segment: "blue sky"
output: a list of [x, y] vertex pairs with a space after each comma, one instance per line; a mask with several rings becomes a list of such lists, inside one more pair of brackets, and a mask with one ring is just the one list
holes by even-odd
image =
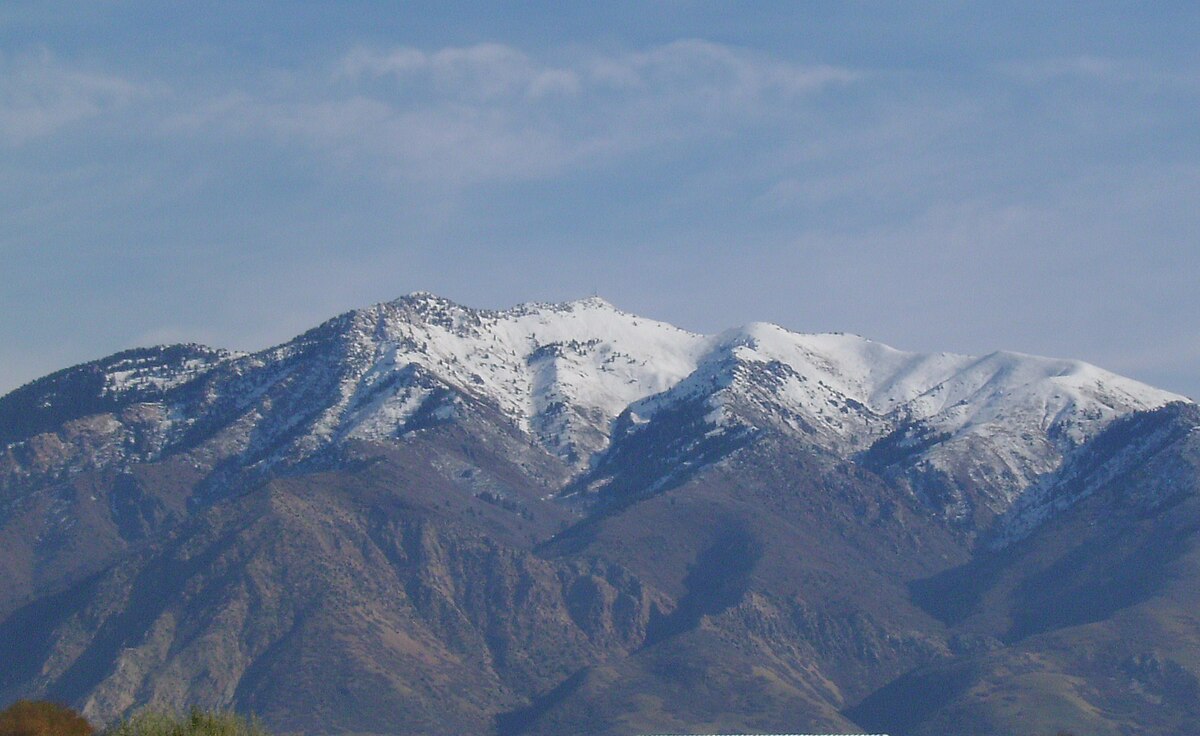
[[9, 3], [0, 12], [0, 392], [55, 369], [136, 345], [187, 340], [250, 350], [277, 343], [340, 311], [423, 289], [481, 308], [600, 294], [623, 308], [706, 333], [760, 319], [801, 331], [851, 331], [907, 349], [984, 353], [999, 349], [1080, 358], [1173, 390], [1200, 397], [1200, 7], [1194, 3], [528, 3], [504, 5], [425, 3]]

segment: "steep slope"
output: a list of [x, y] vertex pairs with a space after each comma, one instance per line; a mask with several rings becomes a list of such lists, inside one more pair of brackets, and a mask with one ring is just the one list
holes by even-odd
[[[904, 599], [900, 570], [934, 571], [962, 552], [910, 505], [893, 503], [881, 482], [841, 470], [824, 454], [757, 443], [703, 471], [694, 482], [654, 497], [627, 514], [574, 526], [534, 552], [534, 541], [550, 537], [567, 519], [558, 504], [539, 502], [547, 487], [531, 485], [505, 452], [448, 425], [420, 431], [402, 445], [355, 444], [338, 470], [286, 476], [201, 512], [94, 577], [19, 609], [0, 625], [0, 657], [12, 666], [0, 682], [0, 698], [31, 694], [76, 702], [101, 721], [139, 702], [177, 708], [189, 703], [254, 710], [281, 729], [386, 733], [403, 721], [405, 732], [537, 731], [639, 694], [672, 707], [632, 709], [614, 724], [699, 724], [688, 702], [670, 694], [690, 680], [655, 681], [676, 657], [692, 658], [693, 677], [711, 680], [708, 711], [722, 714], [713, 724], [802, 722], [850, 728], [838, 709], [858, 689], [928, 660], [945, 646], [925, 629], [937, 623]], [[556, 696], [587, 680], [588, 694], [599, 678], [613, 686], [583, 708]], [[739, 702], [759, 682], [778, 683], [768, 694]], [[860, 592], [844, 584], [851, 571], [870, 581]], [[763, 461], [781, 454], [794, 459], [777, 469]], [[792, 551], [808, 544], [814, 551], [797, 559]], [[609, 681], [604, 673], [630, 673]]]
[[166, 347], [128, 350], [109, 357], [57, 372], [26, 385], [0, 398], [0, 445], [5, 445], [46, 432], [53, 432], [71, 421], [107, 413], [134, 403], [148, 403], [161, 399], [167, 392], [207, 372], [220, 363], [235, 358], [234, 354], [197, 345], [175, 345]]
[[971, 656], [945, 660], [916, 670], [868, 697], [848, 714], [867, 728], [887, 724], [894, 734], [939, 734], [952, 725], [981, 733], [1002, 733], [1025, 729], [1050, 733], [1057, 727], [1081, 733], [1187, 734], [1200, 718], [1200, 584], [1200, 409], [1179, 404], [1120, 420], [1077, 452], [1069, 464], [1073, 471], [1057, 486], [1075, 497], [1019, 541], [914, 584], [916, 599], [960, 636], [991, 643]]
[[878, 478], [785, 433], [762, 431], [753, 440], [684, 480], [611, 512], [590, 517], [542, 547], [549, 559], [599, 557], [610, 560], [671, 596], [672, 606], [653, 615], [644, 644], [622, 660], [586, 667], [567, 691], [550, 694], [513, 732], [542, 733], [585, 731], [594, 733], [697, 731], [716, 732], [855, 731], [855, 723], [838, 711], [906, 671], [949, 652], [942, 625], [910, 602], [905, 583], [968, 559], [951, 532], [933, 521], [915, 499], [897, 495]]
[[[26, 488], [78, 472], [184, 456], [206, 474], [220, 468], [263, 471], [310, 460], [350, 439], [389, 440], [465, 411], [477, 420], [510, 425], [579, 471], [589, 470], [609, 447], [613, 432], [629, 435], [661, 410], [701, 402], [709, 429], [767, 424], [789, 429], [840, 454], [863, 451], [866, 465], [909, 483], [936, 503], [939, 486], [975, 486], [988, 513], [1002, 513], [1025, 488], [1058, 465], [1063, 453], [1096, 433], [1115, 417], [1183, 399], [1080, 363], [1001, 353], [980, 357], [908, 354], [855, 336], [798, 334], [759, 323], [705, 338], [622, 312], [596, 298], [559, 305], [531, 304], [500, 312], [468, 309], [428, 294], [418, 294], [339, 316], [281, 346], [245, 356], [188, 346], [136, 351], [55, 374], [0, 399], [0, 425], [7, 449], [0, 480], [6, 489]], [[962, 519], [970, 515], [969, 499], [954, 498], [944, 510]], [[219, 474], [210, 485], [230, 485], [227, 474]]]
[[[1197, 669], [1188, 649], [1200, 640], [1188, 607], [1200, 569], [1191, 566], [1198, 410], [1190, 401], [1085, 364], [1009, 353], [975, 356], [906, 353], [850, 334], [803, 335], [760, 323], [705, 337], [622, 312], [600, 299], [476, 311], [426, 293], [338, 316], [280, 346], [246, 355], [186, 345], [132, 351], [47, 376], [0, 399], [0, 700], [31, 695], [67, 699], [102, 721], [145, 703], [231, 707], [258, 712], [279, 730], [318, 733], [518, 733], [872, 728], [919, 735], [956, 722], [978, 724], [978, 733], [1007, 733], [1024, 713], [1084, 731], [1140, 727], [1164, 734], [1193, 714], [1183, 703]], [[1146, 627], [1133, 646], [1120, 643], [1136, 625]], [[941, 699], [916, 697], [933, 684]]]
[[[567, 663], [606, 645], [605, 637], [635, 636], [641, 599], [635, 588], [628, 617], [585, 634], [575, 625], [564, 601], [563, 575], [590, 572], [554, 569], [529, 554], [530, 540], [548, 535], [564, 518], [555, 506], [535, 503], [545, 491], [474, 439], [449, 430], [415, 448], [363, 447], [340, 472], [279, 478], [243, 497], [210, 508], [103, 572], [68, 589], [55, 600], [78, 600], [79, 606], [25, 606], [0, 625], [0, 657], [9, 665], [0, 677], [0, 693], [7, 698], [30, 687], [29, 678], [43, 695], [82, 704], [88, 715], [104, 720], [138, 702], [180, 708], [189, 704], [254, 709], [284, 728], [313, 727], [384, 732], [402, 713], [418, 732], [441, 717], [441, 728], [478, 728], [495, 709], [555, 680]], [[487, 470], [462, 475], [468, 453]], [[446, 702], [459, 704], [457, 721], [443, 718]]]
[[798, 335], [772, 325], [757, 324], [718, 335], [694, 372], [667, 391], [632, 404], [614, 424], [612, 445], [573, 486], [570, 492], [652, 488], [656, 482], [710, 460], [749, 435], [768, 427], [812, 442], [842, 456], [855, 456], [865, 467], [905, 487], [939, 515], [971, 533], [988, 529], [996, 516], [1005, 513], [1024, 492], [1058, 469], [1065, 454], [1095, 435], [1117, 417], [1185, 399], [1082, 363], [999, 352], [982, 358], [947, 354], [926, 355], [903, 352], [850, 335]]

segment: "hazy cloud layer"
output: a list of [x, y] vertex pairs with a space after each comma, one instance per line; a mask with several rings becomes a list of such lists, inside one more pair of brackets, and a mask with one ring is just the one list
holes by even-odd
[[0, 142], [9, 146], [20, 145], [34, 139], [50, 136], [71, 125], [112, 114], [145, 92], [137, 85], [114, 75], [71, 67], [60, 62], [45, 48], [14, 55], [0, 54]]
[[212, 133], [262, 139], [283, 145], [297, 145], [343, 166], [384, 176], [456, 186], [549, 177], [571, 167], [592, 165], [667, 141], [731, 134], [767, 117], [786, 116], [809, 95], [830, 86], [851, 83], [860, 75], [850, 70], [826, 66], [807, 67], [761, 58], [740, 49], [691, 39], [618, 55], [577, 54], [557, 64], [540, 61], [510, 46], [492, 43], [425, 51], [410, 47], [351, 50], [325, 70], [310, 77], [267, 75], [253, 87], [211, 100], [193, 100], [194, 108], [165, 120], [168, 133]]

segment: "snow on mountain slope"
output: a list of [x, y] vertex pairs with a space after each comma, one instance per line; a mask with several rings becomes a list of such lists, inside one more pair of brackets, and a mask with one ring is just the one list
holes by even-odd
[[705, 339], [669, 325], [623, 313], [597, 297], [558, 305], [528, 304], [498, 312], [468, 309], [428, 294], [418, 294], [358, 312], [372, 329], [355, 331], [362, 351], [373, 355], [370, 365], [326, 413], [325, 425], [341, 436], [371, 439], [393, 436], [428, 398], [430, 386], [376, 391], [397, 372], [415, 364], [456, 390], [488, 400], [554, 452], [578, 463], [605, 444], [610, 422], [629, 404], [644, 396], [665, 390], [693, 370]]
[[1058, 425], [1064, 437], [1075, 443], [1085, 438], [1088, 423], [1108, 420], [1121, 413], [1152, 408], [1170, 401], [1184, 399], [1078, 361], [1059, 360], [1008, 352], [997, 352], [969, 362], [966, 366], [914, 397], [906, 406], [912, 416], [935, 422], [942, 429], [958, 432], [973, 427], [1020, 419], [1022, 424], [1029, 421], [1044, 432]]
[[1180, 401], [1157, 411], [1122, 416], [1112, 421], [1094, 438], [1067, 453], [1057, 472], [1043, 476], [1008, 508], [990, 534], [989, 545], [995, 548], [1004, 547], [1027, 536], [1048, 518], [1099, 492], [1116, 481], [1116, 491], [1121, 507], [1144, 515], [1196, 491], [1200, 476], [1200, 407]]
[[989, 513], [1003, 513], [1018, 495], [1060, 466], [1065, 453], [1091, 438], [1120, 415], [1157, 408], [1172, 401], [1187, 401], [1184, 397], [1161, 391], [1081, 362], [1044, 358], [1008, 352], [997, 352], [971, 361], [893, 410], [887, 421], [894, 429], [879, 445], [894, 450], [908, 445], [910, 451], [904, 461], [908, 476], [919, 486], [932, 483], [950, 494], [946, 510], [951, 517], [964, 518], [973, 511], [961, 489], [976, 487]]
[[[775, 366], [776, 384], [772, 398], [793, 417], [843, 450], [854, 450], [884, 429], [883, 416], [908, 402], [970, 362], [970, 357], [946, 354], [926, 355], [901, 351], [858, 336], [838, 333], [798, 334], [772, 324], [755, 323], [720, 334], [706, 359], [731, 366], [762, 365]], [[764, 411], [771, 398], [759, 398], [756, 402]], [[761, 376], [749, 380], [761, 381]]]
[[[962, 521], [981, 514], [986, 518], [1004, 512], [1019, 495], [1061, 464], [1064, 453], [1099, 433], [1113, 418], [1187, 399], [1113, 374], [1085, 363], [1000, 352], [981, 357], [903, 352], [850, 334], [796, 334], [774, 325], [755, 323], [715, 336], [694, 372], [670, 390], [632, 404], [615, 442], [637, 443], [637, 435], [663, 411], [678, 423], [678, 407], [704, 401], [705, 436], [731, 430], [771, 428], [803, 437], [842, 456], [859, 455], [868, 466], [895, 479], [907, 479], [916, 492], [950, 519]], [[673, 445], [679, 453], [710, 452], [707, 442], [699, 438], [694, 443]], [[589, 480], [588, 489], [601, 490], [607, 482], [604, 469]], [[623, 448], [613, 458], [632, 458], [638, 454]], [[660, 445], [640, 452], [662, 452]]]
[[[713, 387], [719, 391], [738, 384], [737, 367], [752, 364], [782, 366], [786, 369], [772, 392], [774, 401], [784, 410], [811, 419], [816, 429], [849, 442], [849, 449], [862, 449], [861, 442], [875, 439], [880, 434], [918, 421], [933, 431], [954, 436], [987, 435], [1001, 427], [1006, 433], [1048, 432], [1052, 440], [1067, 445], [1079, 443], [1117, 415], [1187, 399], [1082, 363], [998, 351], [982, 358], [948, 353], [922, 354], [902, 351], [851, 334], [797, 334], [771, 324], [754, 323], [714, 337], [695, 374], [676, 388], [676, 393], [687, 394]], [[674, 399], [668, 394], [652, 396], [633, 408], [643, 418]], [[717, 410], [727, 399], [719, 398], [712, 407]]]
[[972, 358], [944, 353], [930, 355], [906, 352], [854, 335], [839, 333], [801, 334], [768, 323], [754, 323], [723, 334], [717, 341], [723, 346], [732, 349], [740, 359], [783, 362], [815, 382], [862, 404], [878, 414], [886, 413], [898, 402], [909, 401], [932, 385], [965, 366]]
[[[986, 505], [999, 513], [1028, 486], [1061, 464], [1063, 453], [1094, 435], [1118, 416], [1184, 399], [1082, 363], [1006, 353], [978, 357], [904, 352], [851, 334], [796, 334], [773, 324], [754, 323], [708, 337], [623, 312], [598, 297], [560, 304], [526, 304], [500, 311], [470, 309], [425, 292], [341, 315], [283, 345], [245, 356], [187, 347], [135, 352], [60, 373], [64, 376], [87, 375], [86, 392], [106, 399], [71, 402], [110, 412], [121, 397], [157, 405], [153, 448], [192, 452], [197, 463], [208, 466], [234, 454], [247, 466], [299, 460], [351, 438], [386, 442], [433, 422], [454, 421], [472, 403], [489, 407], [514, 428], [582, 473], [601, 461], [613, 442], [628, 442], [666, 408], [702, 404], [697, 435], [771, 427], [846, 457], [859, 456], [876, 471], [908, 481], [921, 493], [952, 486], [960, 496], [946, 501], [950, 514], [965, 513], [961, 488], [981, 486]], [[58, 414], [42, 416], [39, 402], [53, 404], [56, 381], [51, 376], [3, 399], [22, 420], [2, 417], [11, 440], [51, 428]]]

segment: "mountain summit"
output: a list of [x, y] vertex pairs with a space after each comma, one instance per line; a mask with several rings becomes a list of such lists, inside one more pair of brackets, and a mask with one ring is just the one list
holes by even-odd
[[797, 333], [759, 322], [707, 337], [620, 311], [598, 296], [560, 304], [530, 303], [502, 311], [474, 310], [422, 291], [393, 301], [343, 314], [282, 345], [249, 355], [185, 345], [131, 351], [49, 376], [0, 399], [0, 437], [19, 448], [56, 423], [119, 408], [140, 407], [130, 422], [119, 417], [90, 440], [90, 453], [59, 452], [28, 469], [50, 474], [68, 467], [101, 467], [117, 461], [150, 461], [185, 453], [202, 465], [233, 459], [240, 466], [265, 470], [317, 458], [351, 440], [388, 441], [465, 414], [483, 415], [523, 435], [579, 472], [604, 464], [614, 442], [637, 442], [641, 428], [688, 407], [703, 412], [698, 428], [704, 436], [767, 429], [788, 433], [836, 454], [860, 455], [869, 463], [907, 474], [915, 484], [971, 484], [981, 490], [979, 499], [959, 498], [940, 512], [963, 518], [982, 506], [988, 513], [1001, 513], [1038, 478], [1058, 467], [1067, 452], [1094, 436], [1116, 417], [1186, 399], [1083, 363], [1001, 352], [983, 356], [907, 353], [854, 335]]
[[[1105, 548], [1115, 577], [1139, 555], [1176, 564], [1184, 549], [1146, 535], [1168, 508], [1190, 508], [1195, 482], [1197, 407], [1188, 400], [1084, 363], [1002, 352], [982, 356], [907, 353], [854, 335], [796, 333], [760, 322], [705, 336], [621, 311], [601, 298], [479, 311], [423, 292], [338, 316], [282, 345], [247, 355], [188, 344], [137, 349], [54, 373], [0, 398], [0, 621], [1, 696], [52, 695], [104, 720], [143, 704], [232, 706], [260, 711], [277, 727], [308, 732], [607, 731], [713, 728], [881, 728], [923, 734], [965, 713], [998, 730], [1012, 714], [998, 703], [972, 706], [972, 688], [1001, 684], [1036, 700], [1008, 671], [1016, 657], [1037, 656], [1047, 678], [1092, 683], [1076, 664], [1026, 647], [1028, 637], [1105, 621], [1169, 591], [1175, 572], [1118, 607], [1100, 592], [1115, 584], [1073, 556], [1106, 538], [1132, 547]], [[1137, 651], [1131, 682], [1196, 682], [1194, 666]], [[966, 689], [915, 708], [902, 705], [922, 677], [949, 678]], [[1046, 583], [1097, 601], [1065, 615], [1037, 587]], [[1062, 691], [1063, 702], [1112, 704], [1110, 695]], [[1094, 709], [1080, 705], [1067, 724], [1097, 725]], [[1148, 724], [1134, 702], [1128, 722]]]

